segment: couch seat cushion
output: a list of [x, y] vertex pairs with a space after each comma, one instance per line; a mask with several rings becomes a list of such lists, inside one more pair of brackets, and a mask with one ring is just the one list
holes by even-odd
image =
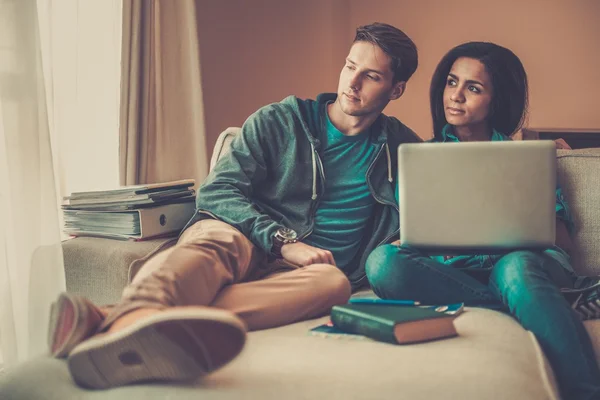
[[0, 379], [0, 397], [14, 400], [111, 399], [206, 399], [210, 400], [265, 399], [372, 399], [399, 398], [419, 400], [442, 399], [556, 399], [556, 391], [553, 376], [536, 340], [509, 316], [493, 311], [481, 309], [468, 309], [455, 321], [460, 337], [416, 345], [398, 346], [366, 340], [337, 339], [309, 335], [309, 329], [327, 320], [323, 318], [273, 329], [250, 333], [247, 345], [242, 354], [228, 366], [208, 377], [191, 385], [170, 385], [148, 384], [124, 387], [103, 391], [86, 391], [75, 386], [70, 379], [65, 362], [45, 357], [32, 360], [7, 371]]

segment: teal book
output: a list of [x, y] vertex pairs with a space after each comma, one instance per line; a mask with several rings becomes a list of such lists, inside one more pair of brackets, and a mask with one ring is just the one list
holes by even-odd
[[452, 314], [441, 312], [429, 307], [387, 305], [375, 304], [346, 304], [344, 305], [334, 306], [331, 312], [331, 321], [336, 328], [347, 333], [363, 335], [376, 340], [396, 344], [406, 344], [429, 341], [458, 335], [454, 325], [454, 320], [463, 311], [462, 307]]

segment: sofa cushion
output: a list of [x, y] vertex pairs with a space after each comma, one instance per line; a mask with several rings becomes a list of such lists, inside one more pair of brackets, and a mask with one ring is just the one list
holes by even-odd
[[600, 148], [589, 148], [591, 149], [568, 150], [557, 150], [559, 181], [563, 187], [564, 194], [570, 206], [575, 224], [574, 241], [576, 249], [573, 259], [574, 267], [578, 273], [585, 275], [600, 275]]
[[398, 398], [419, 400], [442, 399], [557, 399], [554, 379], [535, 339], [508, 315], [484, 309], [468, 309], [455, 320], [460, 337], [420, 344], [399, 346], [367, 340], [335, 339], [309, 335], [309, 329], [325, 322], [323, 318], [272, 329], [250, 333], [246, 347], [240, 356], [227, 366], [194, 385], [142, 385], [117, 388], [107, 391], [85, 391], [73, 385], [64, 361], [47, 358], [39, 358], [17, 366], [0, 379], [0, 397], [15, 400], [90, 399], [200, 399], [375, 399]]

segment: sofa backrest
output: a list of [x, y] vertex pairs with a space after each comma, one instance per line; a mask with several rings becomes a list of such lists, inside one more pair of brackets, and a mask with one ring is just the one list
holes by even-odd
[[584, 275], [600, 275], [600, 148], [591, 148], [575, 150], [557, 150], [558, 166], [558, 179], [563, 188], [564, 195], [570, 207], [575, 224], [574, 241], [576, 249], [573, 259], [573, 263], [577, 272]]
[[[574, 268], [581, 274], [588, 275], [600, 275], [600, 148], [592, 149], [570, 150], [557, 150], [558, 166], [558, 179], [563, 187], [563, 191], [572, 213], [575, 224], [574, 241], [577, 250], [573, 257]], [[209, 167], [212, 169], [219, 158], [228, 152], [231, 140], [241, 129], [237, 127], [230, 127], [220, 134], [214, 148]]]
[[209, 168], [211, 171], [220, 157], [221, 157], [229, 151], [230, 144], [233, 139], [238, 132], [242, 129], [238, 127], [229, 127], [219, 135], [214, 147], [209, 166]]

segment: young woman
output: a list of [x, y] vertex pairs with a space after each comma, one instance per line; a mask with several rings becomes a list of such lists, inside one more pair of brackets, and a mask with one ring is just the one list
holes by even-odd
[[[369, 257], [366, 267], [367, 276], [375, 293], [384, 299], [411, 299], [431, 304], [463, 302], [467, 305], [499, 308], [511, 313], [524, 328], [534, 333], [542, 346], [553, 368], [565, 399], [600, 399], [600, 373], [591, 343], [579, 314], [575, 312], [563, 294], [561, 288], [572, 288], [577, 280], [570, 263], [571, 242], [568, 234], [573, 225], [566, 202], [558, 187], [556, 205], [557, 227], [557, 246], [543, 251], [514, 251], [503, 255], [453, 256], [429, 257], [413, 248], [396, 244], [380, 246]], [[434, 130], [434, 142], [503, 141], [522, 126], [527, 112], [528, 100], [527, 76], [520, 60], [512, 51], [492, 43], [472, 42], [455, 47], [442, 58], [433, 76], [430, 89], [430, 101]], [[586, 291], [579, 300], [578, 306], [597, 297], [599, 290], [597, 286]], [[599, 317], [598, 312], [579, 306], [585, 318]]]

